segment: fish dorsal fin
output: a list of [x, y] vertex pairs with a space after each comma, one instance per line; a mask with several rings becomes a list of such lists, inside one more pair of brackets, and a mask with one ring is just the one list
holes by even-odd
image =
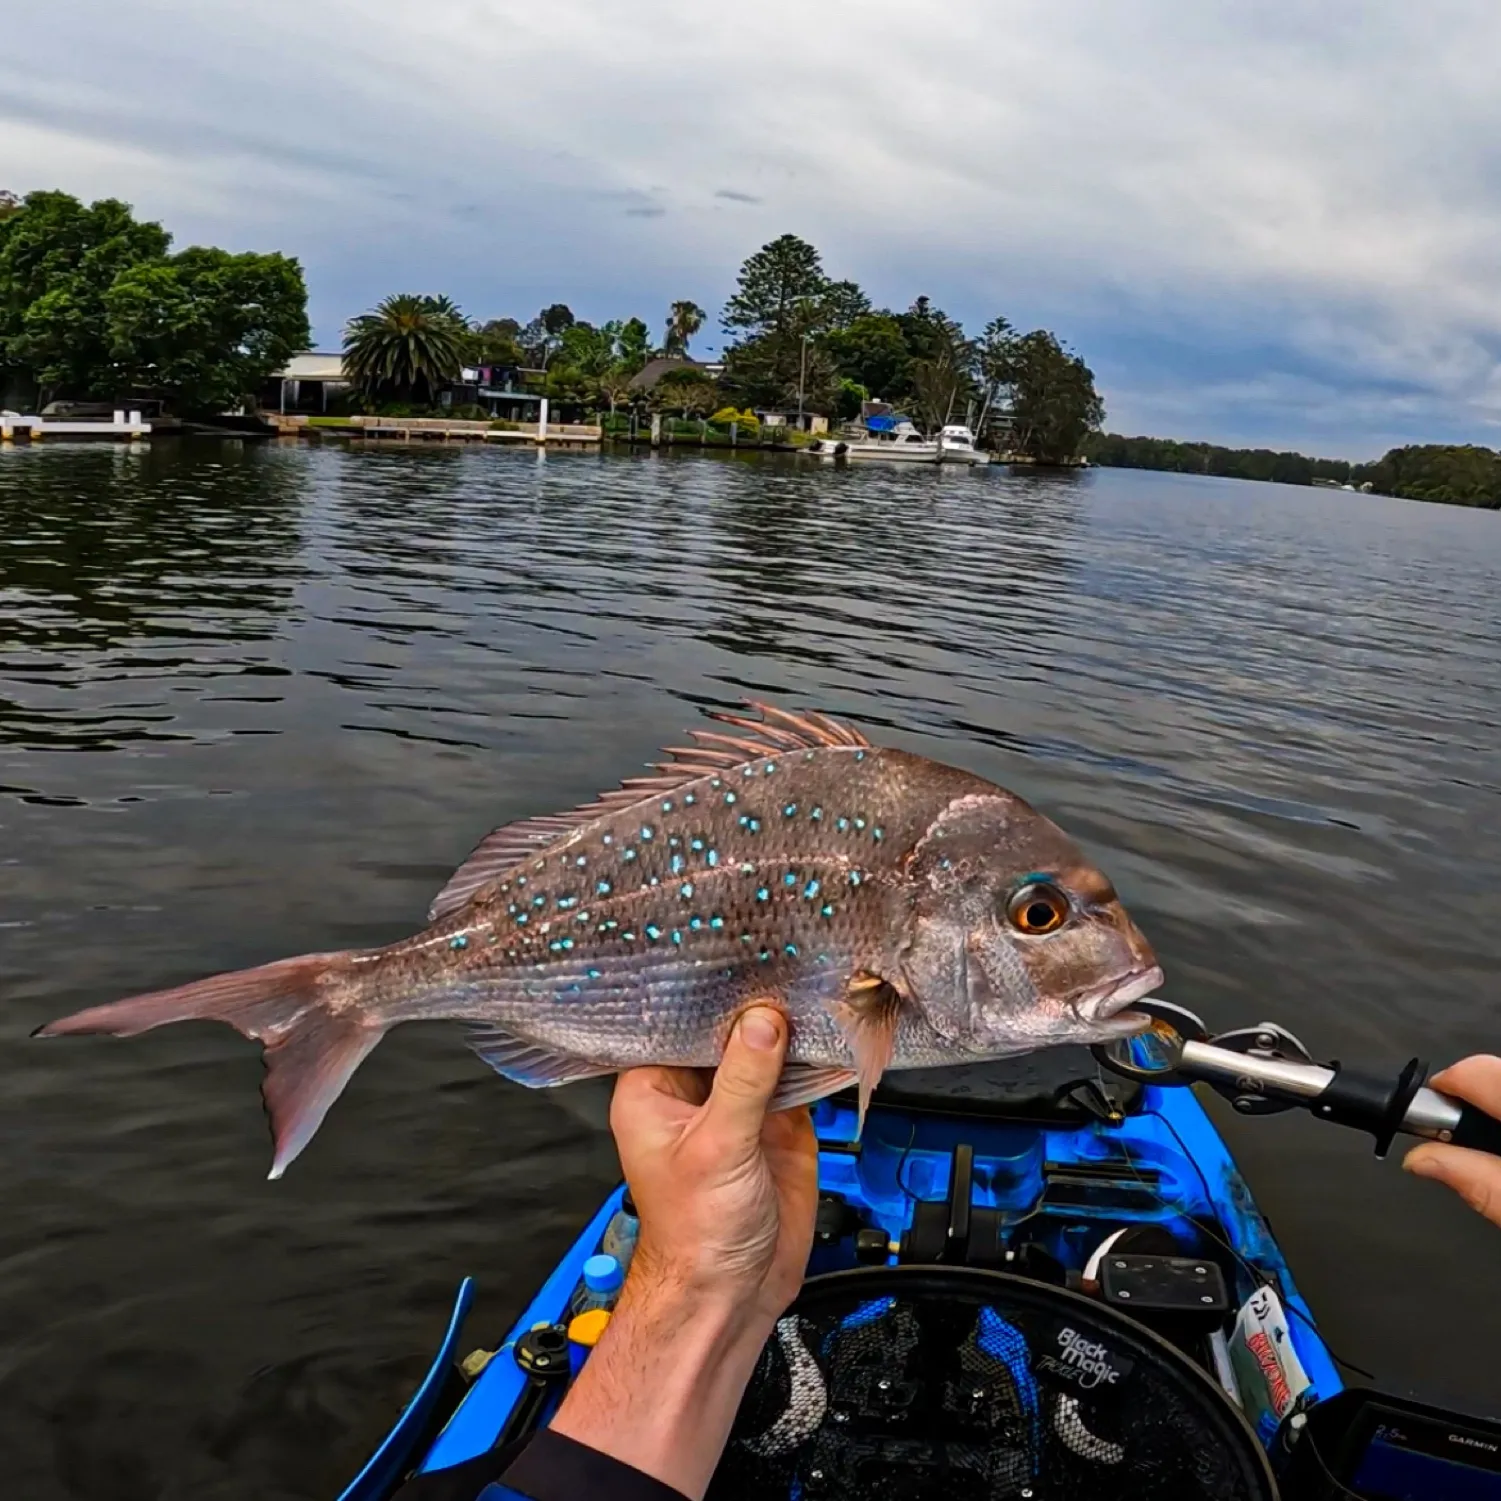
[[760, 720], [720, 711], [707, 711], [707, 717], [731, 728], [735, 733], [701, 730], [689, 732], [694, 745], [666, 748], [668, 759], [654, 764], [651, 775], [627, 779], [592, 802], [565, 813], [541, 815], [497, 828], [476, 846], [436, 898], [427, 914], [433, 923], [467, 905], [480, 890], [519, 862], [562, 840], [597, 819], [673, 789], [756, 759], [800, 749], [867, 747], [871, 744], [858, 730], [817, 713], [798, 714], [753, 702], [747, 706], [761, 715]]

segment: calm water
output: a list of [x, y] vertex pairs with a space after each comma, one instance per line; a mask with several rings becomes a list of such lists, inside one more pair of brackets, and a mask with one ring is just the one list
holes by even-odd
[[[286, 1181], [269, 1185], [256, 1050], [222, 1027], [174, 1029], [132, 1041], [28, 1042], [33, 1026], [84, 1005], [285, 954], [386, 941], [412, 928], [453, 864], [495, 823], [581, 800], [641, 764], [706, 705], [759, 694], [851, 715], [882, 739], [960, 763], [1014, 787], [1060, 819], [1108, 869], [1163, 955], [1172, 995], [1221, 1025], [1278, 1018], [1326, 1056], [1442, 1059], [1501, 1044], [1501, 516], [1373, 498], [1118, 471], [1074, 477], [823, 472], [755, 460], [333, 450], [182, 443], [149, 450], [41, 448], [0, 453], [0, 1462], [8, 1494], [30, 1498], [326, 1498], [354, 1470], [423, 1365], [461, 1273], [482, 1279], [474, 1344], [501, 1328], [615, 1173], [596, 1095], [534, 1095], [492, 1077], [445, 1027], [401, 1029], [374, 1054]], [[1501, 1234], [1369, 1153], [1367, 1141], [1296, 1116], [1226, 1126], [1335, 1345], [1391, 1382], [1448, 1388], [1501, 1408]]]

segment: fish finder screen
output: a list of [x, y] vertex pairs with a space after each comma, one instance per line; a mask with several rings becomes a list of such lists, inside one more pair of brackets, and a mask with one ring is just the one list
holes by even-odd
[[1368, 1501], [1501, 1501], [1501, 1446], [1491, 1439], [1457, 1429], [1389, 1422], [1377, 1425], [1349, 1483]]

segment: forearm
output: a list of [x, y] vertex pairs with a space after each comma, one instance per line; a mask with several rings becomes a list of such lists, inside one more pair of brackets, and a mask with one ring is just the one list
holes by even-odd
[[717, 1464], [757, 1358], [770, 1331], [763, 1319], [721, 1298], [645, 1282], [628, 1282], [608, 1327], [561, 1406], [551, 1428], [661, 1480], [695, 1501], [702, 1497]]

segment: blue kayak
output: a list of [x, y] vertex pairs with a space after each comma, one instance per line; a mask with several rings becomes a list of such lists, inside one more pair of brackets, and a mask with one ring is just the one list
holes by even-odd
[[[820, 1146], [820, 1217], [804, 1293], [769, 1347], [756, 1380], [780, 1403], [803, 1376], [825, 1386], [813, 1407], [827, 1431], [801, 1433], [773, 1465], [764, 1438], [747, 1433], [739, 1476], [718, 1477], [710, 1495], [816, 1495], [873, 1494], [1018, 1497], [1163, 1496], [1501, 1498], [1501, 1448], [1495, 1424], [1358, 1389], [1348, 1392], [1278, 1244], [1228, 1149], [1192, 1090], [1107, 1077], [1083, 1049], [1063, 1049], [1001, 1064], [887, 1075], [857, 1141], [854, 1100], [835, 1096], [812, 1109]], [[473, 1282], [461, 1284], [432, 1367], [384, 1442], [342, 1494], [341, 1501], [383, 1501], [410, 1477], [447, 1469], [517, 1440], [547, 1422], [587, 1352], [565, 1338], [590, 1259], [622, 1217], [623, 1186], [605, 1199], [503, 1338], [488, 1344], [465, 1331]], [[923, 1409], [932, 1392], [952, 1392], [942, 1342], [993, 1408], [1004, 1387], [1006, 1422], [981, 1432], [976, 1414]], [[835, 1400], [878, 1357], [883, 1408]], [[746, 1421], [769, 1432], [765, 1394], [750, 1393]], [[903, 1382], [902, 1365], [921, 1345], [921, 1377]], [[1233, 1451], [1233, 1480], [1202, 1459]], [[909, 1388], [907, 1407], [889, 1408], [890, 1392]], [[1157, 1432], [1170, 1412], [1178, 1437]], [[934, 1465], [969, 1469], [940, 1479]]]

